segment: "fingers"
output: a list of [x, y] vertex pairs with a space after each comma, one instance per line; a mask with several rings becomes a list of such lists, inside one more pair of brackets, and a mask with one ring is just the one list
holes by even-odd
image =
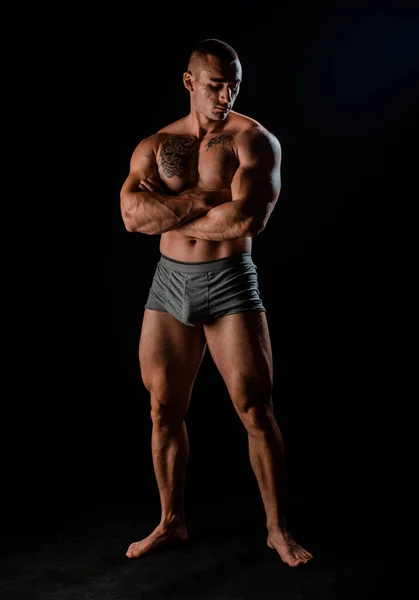
[[157, 191], [163, 192], [164, 190], [163, 186], [161, 184], [156, 178], [152, 177], [149, 177], [145, 179], [141, 179], [140, 182], [139, 187], [144, 190], [147, 190], [151, 192], [159, 192]]
[[145, 192], [146, 190], [152, 192], [156, 191], [155, 187], [153, 186], [151, 182], [148, 181], [148, 179], [141, 179], [139, 188], [140, 186]]

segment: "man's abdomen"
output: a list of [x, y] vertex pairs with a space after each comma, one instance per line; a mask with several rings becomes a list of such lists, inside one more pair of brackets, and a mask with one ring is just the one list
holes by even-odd
[[192, 238], [174, 231], [162, 234], [160, 244], [160, 252], [167, 257], [177, 260], [187, 262], [200, 262], [222, 258], [243, 252], [251, 252], [252, 246], [252, 238], [246, 237], [225, 241], [211, 241]]

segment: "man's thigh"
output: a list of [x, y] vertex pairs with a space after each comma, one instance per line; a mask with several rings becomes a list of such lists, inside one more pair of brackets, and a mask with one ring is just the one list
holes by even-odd
[[202, 327], [190, 327], [180, 322], [167, 312], [145, 309], [142, 323], [139, 347], [139, 356], [142, 378], [147, 390], [158, 387], [159, 391], [166, 390], [174, 395], [190, 393], [194, 381], [206, 349], [206, 342]]
[[232, 398], [236, 397], [238, 389], [248, 386], [252, 386], [260, 393], [269, 395], [272, 387], [273, 368], [271, 344], [266, 312], [253, 310], [230, 314], [219, 318], [212, 323], [204, 325], [204, 330], [209, 350], [214, 361], [224, 380]]

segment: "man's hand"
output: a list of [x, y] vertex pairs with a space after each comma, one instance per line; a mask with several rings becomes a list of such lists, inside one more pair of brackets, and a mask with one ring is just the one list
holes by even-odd
[[154, 177], [148, 177], [148, 178], [140, 180], [139, 188], [143, 191], [156, 192], [167, 193], [168, 191], [162, 183], [162, 182]]

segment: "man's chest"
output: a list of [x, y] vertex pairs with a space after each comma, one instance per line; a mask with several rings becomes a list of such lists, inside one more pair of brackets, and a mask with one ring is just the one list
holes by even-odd
[[234, 133], [224, 133], [220, 134], [210, 134], [199, 140], [193, 136], [170, 135], [161, 143], [157, 156], [157, 161], [160, 178], [172, 190], [177, 192], [184, 188], [191, 187], [197, 185], [210, 189], [215, 189], [229, 185], [238, 165], [234, 144]]

